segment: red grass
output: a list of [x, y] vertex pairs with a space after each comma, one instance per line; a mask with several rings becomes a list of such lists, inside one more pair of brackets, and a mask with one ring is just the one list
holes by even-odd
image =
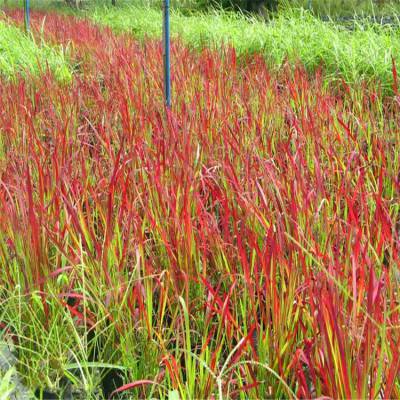
[[[44, 293], [44, 276], [49, 281], [61, 271], [70, 275], [70, 294], [79, 286], [74, 268], [84, 262], [108, 293], [97, 300], [104, 304], [120, 333], [140, 324], [159, 345], [172, 387], [178, 387], [188, 366], [174, 349], [184, 345], [163, 336], [166, 328], [181, 333], [184, 320], [177, 297], [183, 296], [193, 323], [203, 341], [192, 338], [192, 351], [201, 356], [209, 350], [212, 355], [208, 366], [215, 374], [235, 345], [245, 338], [231, 362], [246, 360], [265, 362], [287, 382], [298, 397], [329, 396], [335, 398], [400, 398], [398, 281], [399, 255], [399, 105], [392, 99], [384, 99], [384, 115], [380, 111], [375, 92], [324, 87], [322, 72], [310, 78], [300, 67], [271, 74], [260, 56], [238, 61], [232, 49], [194, 53], [177, 42], [173, 43], [173, 112], [164, 110], [162, 95], [162, 52], [160, 42], [149, 41], [139, 44], [127, 36], [116, 36], [85, 21], [47, 14], [44, 33], [49, 41], [71, 45], [70, 56], [80, 66], [70, 86], [59, 85], [49, 73], [29, 82], [0, 83], [0, 123], [4, 155], [0, 161], [1, 236], [7, 239], [8, 247], [1, 250], [6, 260], [21, 239], [25, 245], [18, 250], [27, 292], [36, 286]], [[244, 365], [233, 368], [223, 380], [226, 393], [231, 385], [250, 396], [288, 396], [280, 384], [260, 368]], [[141, 276], [151, 276], [150, 280], [137, 281], [128, 295], [124, 319], [110, 311], [121, 303], [136, 262], [140, 262]], [[95, 325], [96, 309], [84, 316], [78, 303], [68, 309], [82, 321]], [[210, 379], [196, 388], [196, 396], [210, 396], [215, 389]], [[44, 14], [32, 13], [33, 32], [40, 28]], [[123, 386], [120, 391], [151, 382], [143, 376], [143, 380]], [[150, 315], [148, 289], [159, 299], [151, 304], [155, 315]], [[20, 11], [12, 11], [10, 17], [22, 21]], [[62, 266], [61, 253], [73, 268]]]

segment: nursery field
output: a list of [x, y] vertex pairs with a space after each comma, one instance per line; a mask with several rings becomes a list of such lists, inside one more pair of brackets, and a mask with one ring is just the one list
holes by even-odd
[[[294, 56], [271, 62], [260, 50], [247, 53], [225, 43], [218, 46], [192, 46], [178, 34], [172, 42], [172, 109], [166, 109], [162, 98], [162, 41], [144, 34], [139, 41], [123, 28], [117, 32], [93, 20], [39, 11], [32, 12], [32, 39], [22, 34], [23, 11], [9, 10], [0, 16], [0, 35], [15, 35], [32, 53], [28, 60], [15, 56], [17, 50], [0, 42], [0, 337], [13, 357], [13, 368], [6, 371], [0, 350], [0, 397], [19, 390], [28, 398], [92, 399], [143, 398], [177, 399], [320, 398], [400, 398], [400, 97], [395, 55], [387, 52], [378, 74], [358, 74], [354, 81], [333, 70], [333, 64], [309, 67]], [[2, 68], [2, 58], [14, 61], [12, 70]]]

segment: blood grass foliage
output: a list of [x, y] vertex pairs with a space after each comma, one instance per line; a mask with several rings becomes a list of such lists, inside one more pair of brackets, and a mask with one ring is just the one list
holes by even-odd
[[38, 74], [48, 69], [52, 71], [59, 80], [66, 81], [71, 80], [71, 74], [65, 54], [62, 48], [54, 48], [50, 47], [43, 42], [39, 43], [34, 41], [20, 29], [5, 22], [0, 20], [0, 75], [4, 78], [15, 79], [17, 75]]
[[[81, 66], [69, 88], [61, 85], [48, 73], [32, 84], [22, 79], [15, 83], [3, 81], [0, 86], [0, 199], [1, 327], [18, 350], [18, 369], [28, 386], [58, 390], [67, 379], [87, 397], [99, 398], [101, 378], [111, 370], [120, 371], [123, 384], [114, 397], [129, 390], [133, 397], [188, 398], [274, 398], [330, 396], [334, 398], [400, 397], [399, 366], [399, 245], [400, 145], [398, 88], [394, 86], [395, 97], [383, 98], [375, 86], [350, 89], [346, 84], [327, 87], [321, 72], [309, 77], [302, 67], [270, 72], [263, 57], [255, 55], [239, 61], [234, 49], [192, 51], [177, 41], [173, 43], [173, 79], [174, 93], [172, 111], [164, 110], [162, 95], [162, 47], [159, 41], [138, 42], [81, 20], [48, 14], [43, 28], [48, 41], [61, 44], [71, 43], [71, 59]], [[44, 14], [32, 14], [33, 31], [38, 34]]]

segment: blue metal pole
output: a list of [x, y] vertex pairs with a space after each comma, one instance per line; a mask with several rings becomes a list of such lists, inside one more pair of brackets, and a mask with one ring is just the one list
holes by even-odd
[[164, 89], [165, 103], [168, 108], [172, 107], [171, 106], [171, 89], [170, 66], [170, 0], [164, 0], [163, 25], [163, 44], [164, 50], [163, 54], [164, 58]]
[[29, 32], [30, 30], [30, 0], [24, 0], [24, 16], [25, 28], [26, 32]]

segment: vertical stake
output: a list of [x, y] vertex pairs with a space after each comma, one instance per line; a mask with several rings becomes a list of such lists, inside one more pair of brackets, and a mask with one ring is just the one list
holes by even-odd
[[25, 31], [28, 33], [30, 30], [30, 0], [24, 0], [24, 19]]
[[163, 41], [164, 75], [164, 89], [165, 103], [168, 108], [172, 107], [171, 106], [171, 89], [170, 66], [170, 0], [164, 0], [163, 15]]

